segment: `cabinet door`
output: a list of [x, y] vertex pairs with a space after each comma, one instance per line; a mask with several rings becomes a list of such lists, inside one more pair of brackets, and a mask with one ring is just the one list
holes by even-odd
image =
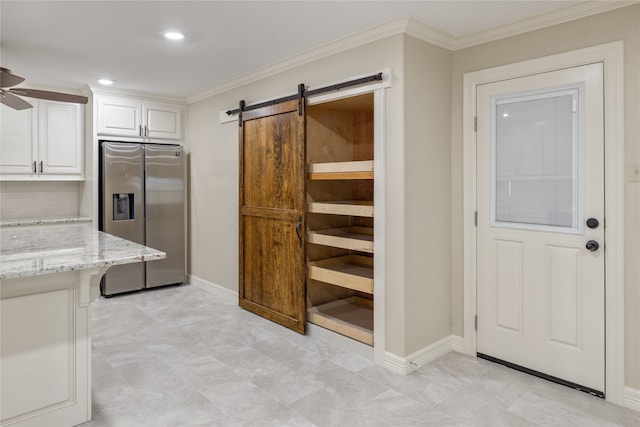
[[100, 96], [98, 99], [98, 134], [137, 137], [142, 136], [141, 126], [142, 124], [142, 102], [137, 100]]
[[75, 176], [80, 179], [83, 175], [84, 140], [83, 135], [83, 107], [78, 104], [64, 103], [52, 101], [39, 101], [38, 107], [39, 121], [39, 158], [38, 171], [44, 175], [64, 175]]
[[145, 103], [143, 107], [144, 127], [145, 125], [144, 136], [150, 138], [175, 139], [181, 139], [182, 135], [182, 110], [180, 107], [167, 104], [153, 103]]
[[240, 264], [239, 303], [241, 307], [304, 334], [306, 310], [305, 295], [304, 212], [305, 186], [305, 114], [299, 114], [297, 101], [291, 101], [242, 113], [243, 123], [240, 129], [240, 219], [239, 242]]
[[0, 173], [3, 179], [10, 179], [17, 176], [30, 177], [34, 172], [34, 163], [37, 157], [37, 109], [33, 108], [19, 111], [0, 104], [0, 130]]

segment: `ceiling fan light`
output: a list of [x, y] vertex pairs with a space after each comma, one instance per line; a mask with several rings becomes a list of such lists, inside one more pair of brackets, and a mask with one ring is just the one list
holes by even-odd
[[169, 31], [164, 33], [165, 38], [169, 39], [170, 40], [180, 40], [184, 39], [184, 35], [182, 33], [173, 31]]
[[98, 83], [102, 85], [111, 85], [115, 82], [113, 80], [106, 78], [102, 78], [98, 80]]

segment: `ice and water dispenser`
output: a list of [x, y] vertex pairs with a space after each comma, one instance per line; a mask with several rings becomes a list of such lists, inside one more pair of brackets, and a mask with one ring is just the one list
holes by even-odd
[[113, 194], [113, 221], [130, 220], [134, 220], [134, 193], [120, 193], [118, 194]]

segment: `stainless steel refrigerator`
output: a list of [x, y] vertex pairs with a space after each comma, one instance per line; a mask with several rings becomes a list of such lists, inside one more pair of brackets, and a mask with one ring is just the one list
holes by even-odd
[[106, 296], [165, 285], [185, 283], [185, 164], [183, 151], [181, 146], [101, 141], [100, 157], [100, 230], [113, 235], [166, 252], [166, 259], [139, 263], [112, 266], [104, 276], [101, 285], [101, 293]]

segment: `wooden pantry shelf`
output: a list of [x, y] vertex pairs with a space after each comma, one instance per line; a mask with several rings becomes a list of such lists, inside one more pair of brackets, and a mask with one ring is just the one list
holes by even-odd
[[373, 301], [358, 297], [350, 297], [314, 307], [308, 308], [308, 318], [309, 322], [336, 332], [369, 345], [373, 345]]
[[308, 278], [349, 289], [373, 294], [373, 258], [359, 255], [349, 255], [345, 256], [314, 261], [308, 263]]
[[374, 179], [373, 160], [367, 161], [356, 161], [342, 162], [320, 163], [309, 164], [307, 168], [307, 177], [311, 180], [347, 180], [370, 179]]
[[307, 237], [307, 242], [322, 245], [335, 247], [369, 253], [373, 253], [373, 228], [365, 227], [348, 227], [344, 228], [337, 228], [313, 231], [308, 232]]
[[368, 217], [373, 217], [374, 213], [373, 201], [325, 201], [321, 202], [309, 202], [307, 205], [307, 211], [313, 213], [344, 215]]

